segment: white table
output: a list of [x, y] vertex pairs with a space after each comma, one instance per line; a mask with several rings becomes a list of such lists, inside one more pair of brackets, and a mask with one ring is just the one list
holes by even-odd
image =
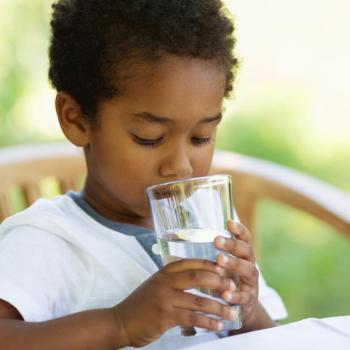
[[234, 336], [208, 342], [186, 348], [186, 350], [212, 350], [217, 349], [224, 350], [228, 349], [253, 350], [330, 350], [350, 350], [350, 316], [335, 317], [322, 319], [307, 319], [281, 326]]

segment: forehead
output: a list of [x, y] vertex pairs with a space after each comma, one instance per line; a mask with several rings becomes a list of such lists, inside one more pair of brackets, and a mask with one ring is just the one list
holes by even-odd
[[215, 116], [221, 111], [225, 90], [225, 72], [216, 61], [166, 55], [156, 62], [142, 62], [130, 65], [123, 75], [123, 79], [119, 80], [122, 84], [122, 94], [110, 100], [103, 102], [100, 106], [105, 113], [101, 114], [115, 115], [127, 123], [132, 122], [133, 118], [129, 118], [130, 115], [144, 112], [173, 119], [176, 123], [180, 123], [184, 129], [204, 117]]
[[226, 77], [224, 69], [215, 61], [167, 55], [156, 61], [157, 62], [133, 64], [124, 75], [124, 79], [121, 78], [123, 94], [115, 98], [115, 102], [121, 105], [133, 105], [135, 108], [150, 107], [157, 109], [157, 113], [161, 115], [170, 115], [172, 109], [184, 109], [188, 112], [194, 113], [205, 110], [213, 110], [220, 108], [225, 92], [225, 81]]

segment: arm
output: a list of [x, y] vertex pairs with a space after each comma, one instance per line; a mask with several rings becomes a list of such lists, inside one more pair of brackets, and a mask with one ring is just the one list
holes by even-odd
[[24, 322], [20, 314], [14, 307], [7, 303], [0, 300], [0, 336], [1, 334], [0, 350], [12, 350], [21, 349], [32, 350], [57, 349], [74, 350], [85, 349], [114, 350], [128, 345], [126, 339], [123, 327], [118, 321], [112, 309], [106, 309], [87, 311], [44, 322], [32, 323]]
[[224, 271], [213, 262], [199, 259], [184, 259], [169, 264], [153, 275], [124, 300], [119, 304], [109, 309], [92, 310], [78, 313], [45, 322], [31, 323], [21, 320], [19, 312], [13, 307], [0, 300], [0, 350], [17, 350], [21, 349], [32, 350], [60, 349], [69, 350], [89, 349], [110, 350], [126, 346], [134, 346], [138, 347], [146, 345], [157, 339], [168, 329], [178, 325], [184, 327], [199, 327], [217, 331], [222, 329], [221, 321], [206, 317], [206, 314], [214, 314], [222, 318], [230, 320], [232, 316], [229, 307], [215, 301], [188, 293], [183, 290], [195, 288], [207, 288], [223, 292], [233, 290], [234, 286], [231, 279], [224, 276]]

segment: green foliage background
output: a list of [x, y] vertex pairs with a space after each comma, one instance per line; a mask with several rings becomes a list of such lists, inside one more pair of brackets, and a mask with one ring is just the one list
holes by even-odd
[[[289, 314], [287, 322], [309, 317], [324, 317], [343, 314], [350, 314], [350, 242], [326, 225], [304, 214], [270, 201], [264, 201], [259, 205], [258, 216], [258, 227], [260, 264], [265, 278], [281, 295], [287, 307]], [[21, 103], [35, 91], [48, 91], [47, 70], [48, 22], [51, 1], [41, 0], [0, 0], [0, 147], [29, 142], [51, 141], [61, 136], [49, 136], [41, 131], [48, 118], [55, 118], [53, 112], [49, 115], [42, 107], [48, 94], [40, 95], [30, 113], [26, 113], [26, 104]], [[217, 144], [219, 148], [267, 159], [299, 170], [329, 182], [342, 189], [350, 192], [350, 143], [334, 149], [330, 148], [327, 153], [319, 152], [312, 141], [312, 130], [307, 129], [308, 122], [307, 117], [299, 114], [300, 100], [288, 94], [284, 96], [272, 91], [262, 100], [254, 101], [254, 108], [239, 108], [233, 112], [228, 109], [225, 120], [219, 131]], [[307, 131], [309, 143], [304, 140]], [[41, 120], [40, 126], [36, 120]]]

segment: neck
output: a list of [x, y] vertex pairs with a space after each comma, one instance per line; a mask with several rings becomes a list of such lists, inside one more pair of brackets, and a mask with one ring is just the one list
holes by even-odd
[[87, 183], [86, 183], [81, 193], [82, 197], [94, 210], [107, 219], [118, 222], [122, 223], [131, 224], [153, 230], [154, 229], [152, 219], [150, 216], [140, 216], [134, 213], [129, 212], [121, 210], [116, 210], [117, 203], [112, 203], [108, 196], [101, 196], [96, 193], [90, 189]]

